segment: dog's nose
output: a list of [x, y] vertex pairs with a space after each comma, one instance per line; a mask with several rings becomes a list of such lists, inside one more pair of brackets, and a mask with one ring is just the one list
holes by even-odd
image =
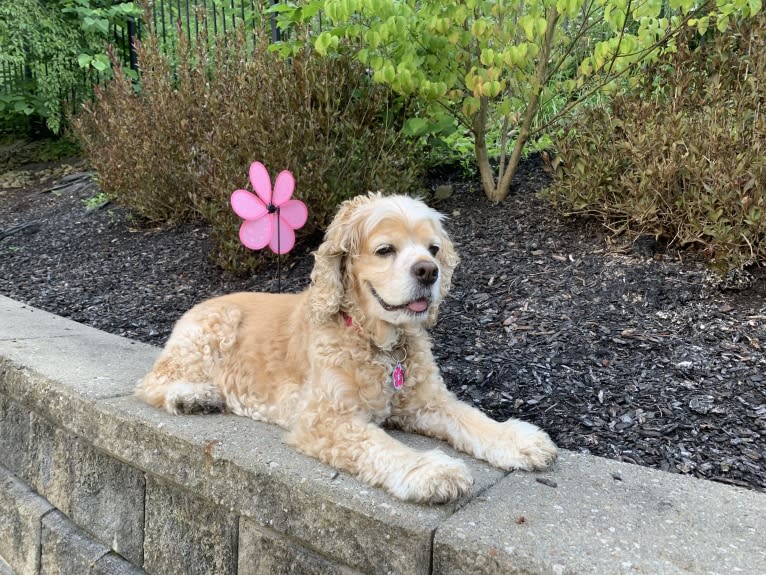
[[411, 271], [414, 277], [423, 285], [432, 285], [438, 277], [438, 267], [435, 263], [427, 261], [419, 261], [412, 266]]

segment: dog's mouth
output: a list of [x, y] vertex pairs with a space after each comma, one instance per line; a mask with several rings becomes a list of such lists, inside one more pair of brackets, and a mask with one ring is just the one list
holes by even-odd
[[397, 305], [393, 305], [385, 301], [377, 292], [372, 285], [368, 284], [372, 294], [384, 310], [389, 311], [402, 311], [418, 315], [427, 312], [431, 303], [430, 295], [420, 297], [403, 304]]

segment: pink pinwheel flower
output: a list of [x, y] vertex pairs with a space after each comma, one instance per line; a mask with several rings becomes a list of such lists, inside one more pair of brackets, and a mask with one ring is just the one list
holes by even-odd
[[240, 241], [251, 250], [259, 250], [268, 245], [274, 253], [284, 254], [290, 251], [295, 243], [295, 230], [300, 228], [307, 222], [308, 212], [306, 205], [298, 200], [290, 199], [294, 191], [295, 181], [291, 172], [284, 170], [278, 174], [272, 193], [271, 179], [265, 166], [259, 162], [255, 162], [250, 165], [249, 176], [255, 194], [243, 189], [238, 189], [232, 193], [230, 202], [235, 213], [244, 220], [239, 231]]

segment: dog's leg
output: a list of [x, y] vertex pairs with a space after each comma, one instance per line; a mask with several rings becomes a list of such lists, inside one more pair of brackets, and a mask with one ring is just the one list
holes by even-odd
[[186, 365], [181, 359], [184, 355], [177, 342], [171, 339], [152, 369], [139, 383], [135, 393], [146, 402], [174, 414], [182, 414], [209, 413], [221, 411], [223, 407], [223, 401], [219, 389], [209, 381], [209, 375], [200, 361], [191, 361]]
[[379, 427], [357, 415], [346, 413], [340, 414], [331, 404], [325, 406], [314, 404], [293, 427], [285, 440], [297, 449], [335, 467], [349, 472], [370, 485], [381, 487], [400, 499], [425, 503], [440, 503], [454, 500], [469, 492], [473, 483], [470, 473], [464, 463], [437, 450], [422, 452], [413, 449], [394, 439]]
[[239, 310], [230, 306], [211, 305], [207, 303], [192, 309], [178, 321], [166, 345], [151, 372], [140, 381], [136, 390], [137, 395], [150, 404], [164, 409], [173, 414], [209, 413], [223, 411], [224, 402], [220, 389], [213, 382], [213, 372], [223, 353], [235, 343], [236, 331], [241, 318]]
[[477, 410], [457, 400], [445, 387], [439, 376], [434, 376], [431, 381], [424, 382], [403, 394], [390, 419], [391, 423], [405, 430], [419, 433], [445, 440], [457, 449], [484, 460], [497, 467], [508, 470], [513, 469], [536, 470], [548, 468], [557, 458], [557, 448], [546, 433], [533, 424], [514, 419], [503, 422], [496, 422]]
[[152, 379], [151, 374], [143, 379], [137, 392], [142, 399], [151, 405], [162, 408], [172, 414], [194, 414], [215, 413], [223, 410], [223, 400], [219, 390], [215, 385], [208, 383], [197, 383], [185, 381], [173, 381], [169, 383], [161, 378]]

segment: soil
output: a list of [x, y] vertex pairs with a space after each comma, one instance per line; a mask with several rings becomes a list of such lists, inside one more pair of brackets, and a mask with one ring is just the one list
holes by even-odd
[[[484, 200], [477, 181], [459, 181], [447, 173], [433, 176], [428, 188], [453, 191], [445, 200], [428, 200], [448, 217], [447, 226], [462, 256], [450, 297], [444, 302], [433, 336], [435, 353], [450, 389], [497, 420], [515, 416], [541, 425], [562, 448], [766, 491], [766, 283], [762, 268], [743, 272], [723, 283], [694, 253], [664, 250], [650, 238], [628, 239], [610, 237], [595, 223], [561, 217], [537, 193], [549, 180], [541, 162], [535, 158], [522, 165], [508, 200], [498, 206]], [[276, 266], [270, 266], [247, 278], [223, 272], [209, 262], [209, 228], [200, 224], [171, 229], [141, 227], [124, 208], [100, 201], [98, 186], [79, 162], [16, 167], [0, 176], [0, 294], [115, 334], [161, 346], [177, 318], [195, 303], [212, 296], [242, 290], [277, 291]], [[282, 260], [279, 280], [283, 291], [298, 291], [307, 285], [316, 242], [305, 238]]]

